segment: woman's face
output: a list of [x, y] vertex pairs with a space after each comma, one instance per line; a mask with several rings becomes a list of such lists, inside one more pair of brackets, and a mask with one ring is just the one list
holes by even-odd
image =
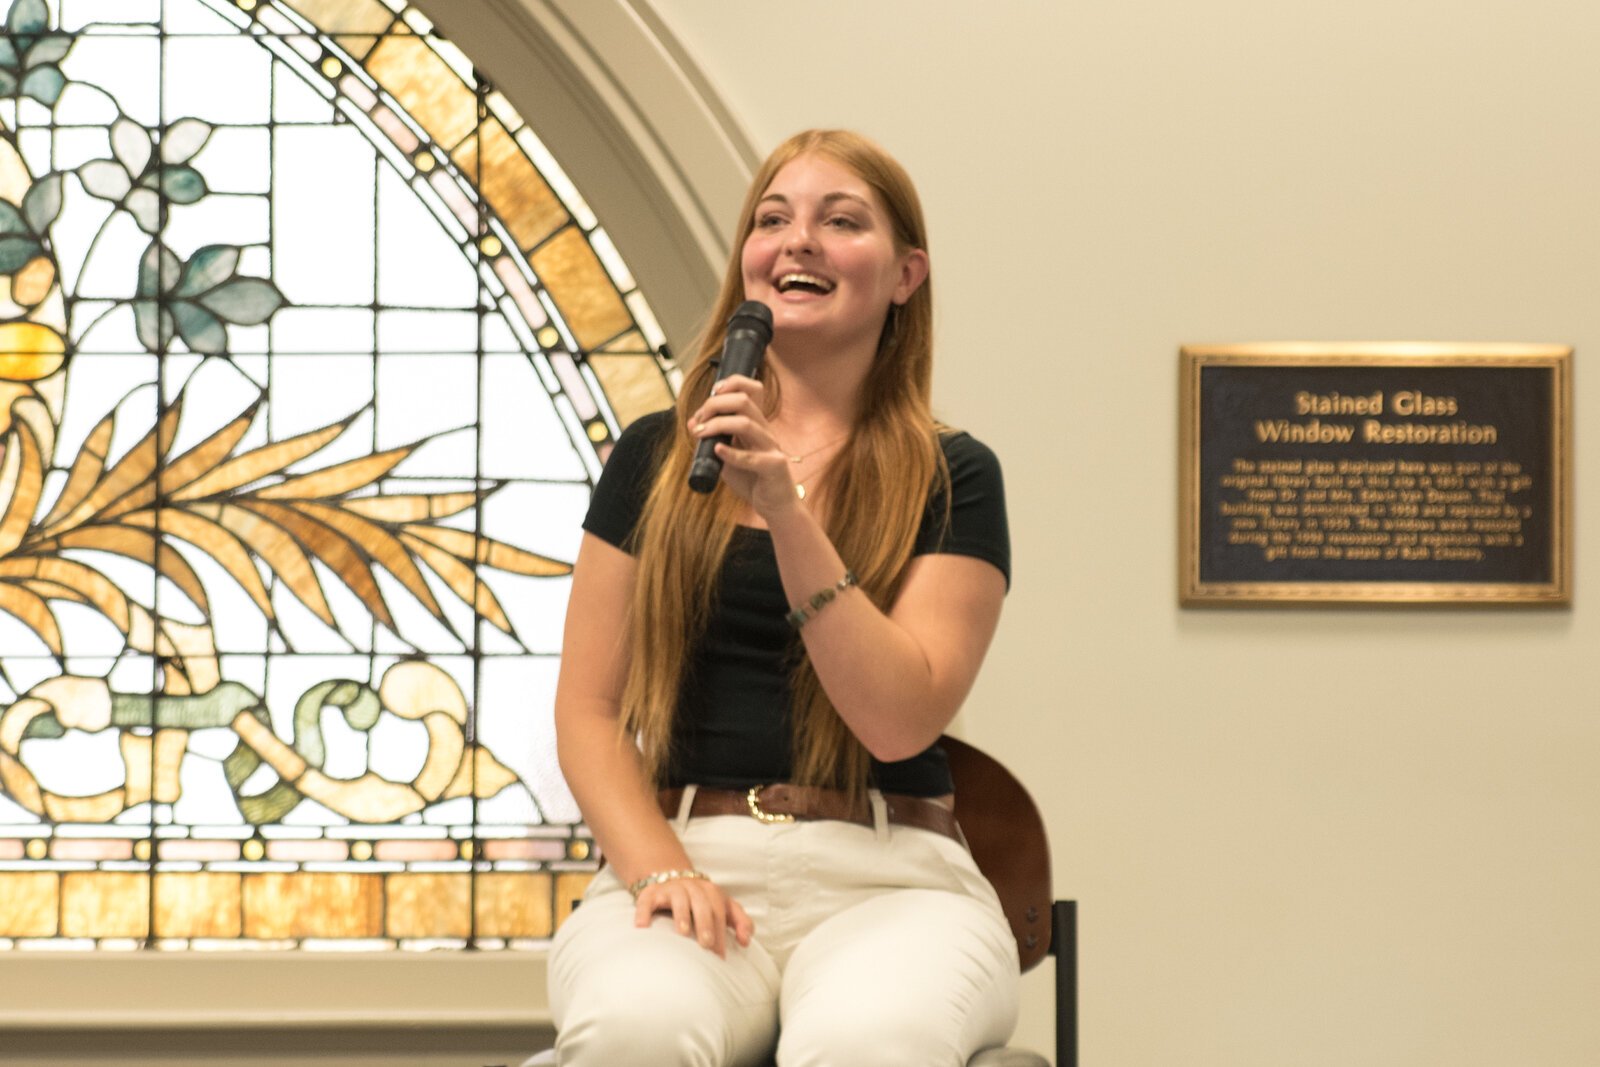
[[824, 156], [807, 153], [780, 168], [756, 206], [752, 229], [743, 246], [741, 261], [745, 298], [761, 301], [773, 311], [775, 342], [816, 341], [836, 348], [864, 343], [874, 351], [890, 304], [904, 303], [927, 275], [927, 256], [921, 249], [897, 250], [890, 219], [876, 191], [847, 167]]

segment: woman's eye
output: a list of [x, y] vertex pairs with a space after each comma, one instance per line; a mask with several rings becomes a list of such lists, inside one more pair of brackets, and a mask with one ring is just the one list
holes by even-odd
[[782, 223], [782, 217], [774, 214], [768, 214], [757, 217], [756, 224], [757, 228], [772, 228]]
[[842, 229], [856, 229], [860, 226], [854, 218], [847, 216], [836, 216], [828, 219], [828, 225]]

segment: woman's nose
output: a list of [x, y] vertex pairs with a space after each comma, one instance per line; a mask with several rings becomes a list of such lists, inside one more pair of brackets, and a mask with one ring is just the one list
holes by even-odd
[[813, 228], [807, 221], [797, 221], [787, 228], [784, 247], [786, 251], [805, 252], [814, 251], [816, 247]]

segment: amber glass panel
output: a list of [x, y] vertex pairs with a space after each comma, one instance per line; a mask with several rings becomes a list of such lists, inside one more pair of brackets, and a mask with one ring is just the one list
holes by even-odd
[[435, 139], [447, 147], [456, 145], [473, 130], [476, 118], [476, 100], [473, 92], [421, 37], [389, 37], [378, 45], [367, 58], [367, 69], [380, 84], [398, 99]]
[[557, 927], [569, 917], [595, 875], [591, 872], [563, 872], [556, 876], [555, 899], [556, 923]]
[[395, 21], [395, 14], [378, 0], [288, 0], [289, 5], [318, 25], [325, 32], [379, 34], [387, 30]]
[[386, 880], [386, 935], [391, 938], [465, 938], [470, 936], [470, 876], [465, 873], [409, 873], [389, 875]]
[[550, 900], [551, 875], [540, 872], [498, 872], [479, 874], [475, 904], [476, 933], [482, 937], [546, 938], [553, 932]]
[[296, 872], [253, 874], [244, 877], [243, 894], [245, 937], [261, 939], [306, 938], [368, 938], [382, 935], [382, 877], [374, 874]]
[[225, 872], [159, 873], [155, 874], [155, 932], [157, 937], [234, 939], [241, 935], [241, 874]]
[[517, 144], [499, 123], [490, 118], [484, 125], [480, 134], [469, 138], [455, 153], [455, 158], [469, 179], [481, 180], [480, 188], [493, 211], [503, 220], [520, 247], [526, 249], [535, 246], [568, 221], [566, 210]]
[[596, 353], [587, 358], [611, 404], [621, 425], [626, 426], [640, 416], [672, 406], [673, 398], [653, 357], [646, 355], [607, 355]]
[[620, 354], [649, 354], [653, 349], [638, 330], [630, 330], [602, 346], [598, 351]]
[[0, 872], [0, 917], [0, 937], [55, 937], [59, 902], [59, 876], [52, 872]]
[[61, 934], [69, 938], [144, 938], [149, 932], [149, 875], [142, 872], [106, 871], [66, 872], [62, 877]]
[[574, 227], [560, 233], [531, 255], [530, 263], [566, 318], [580, 346], [590, 348], [598, 346], [632, 325], [631, 316], [601, 264], [579, 230]]
[[337, 35], [333, 39], [354, 58], [360, 60], [364, 60], [375, 46], [379, 38], [373, 36], [357, 35]]

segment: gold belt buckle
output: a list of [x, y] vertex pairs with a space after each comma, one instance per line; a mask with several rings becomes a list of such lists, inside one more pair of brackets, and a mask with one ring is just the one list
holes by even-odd
[[769, 813], [761, 809], [759, 795], [764, 786], [756, 786], [749, 789], [746, 799], [751, 816], [765, 824], [772, 824], [793, 823], [795, 819], [794, 815]]

